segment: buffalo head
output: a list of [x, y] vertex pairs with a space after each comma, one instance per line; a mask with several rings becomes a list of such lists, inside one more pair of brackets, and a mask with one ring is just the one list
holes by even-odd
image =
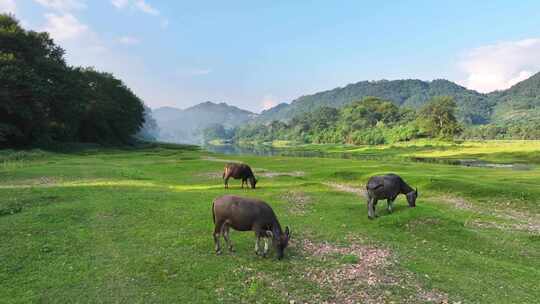
[[416, 207], [416, 200], [418, 196], [418, 192], [416, 188], [415, 190], [408, 193], [406, 195], [409, 206], [410, 207]]
[[277, 258], [281, 260], [284, 256], [284, 252], [287, 247], [288, 247], [288, 243], [290, 238], [290, 231], [288, 225], [285, 230], [285, 232], [280, 234], [279, 238], [274, 238], [274, 245], [276, 248], [277, 254]]
[[250, 177], [252, 178], [249, 178], [250, 185], [252, 189], [255, 189], [256, 188], [257, 180], [255, 177]]

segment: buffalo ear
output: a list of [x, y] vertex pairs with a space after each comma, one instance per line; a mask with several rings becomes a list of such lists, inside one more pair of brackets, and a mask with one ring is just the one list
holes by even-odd
[[415, 195], [418, 196], [418, 191], [416, 187], [415, 191]]

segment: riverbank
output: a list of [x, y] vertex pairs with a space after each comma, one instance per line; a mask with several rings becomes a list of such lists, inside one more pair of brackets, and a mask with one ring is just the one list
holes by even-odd
[[362, 146], [335, 144], [296, 144], [284, 141], [279, 141], [262, 144], [254, 144], [244, 143], [240, 145], [233, 145], [221, 143], [220, 145], [209, 145], [205, 148], [218, 153], [232, 154], [275, 155], [282, 155], [306, 157], [323, 157], [369, 159], [399, 159], [404, 160], [464, 164], [474, 165], [475, 161], [505, 165], [513, 164], [532, 165], [540, 165], [540, 140], [500, 140], [478, 141], [460, 141], [456, 142], [427, 140], [418, 140], [390, 145]]

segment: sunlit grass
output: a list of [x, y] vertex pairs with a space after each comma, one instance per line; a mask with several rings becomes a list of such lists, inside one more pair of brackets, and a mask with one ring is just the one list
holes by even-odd
[[[188, 302], [207, 303], [281, 303], [300, 298], [313, 304], [312, 294], [321, 292], [323, 299], [331, 299], [332, 291], [321, 288], [303, 276], [310, 269], [328, 268], [355, 263], [363, 257], [337, 256], [327, 263], [312, 258], [297, 246], [301, 239], [350, 246], [352, 235], [363, 242], [391, 250], [398, 262], [398, 270], [412, 272], [415, 284], [449, 293], [451, 300], [466, 303], [534, 303], [540, 296], [537, 284], [540, 278], [540, 245], [538, 233], [522, 229], [524, 222], [540, 215], [540, 171], [536, 166], [526, 171], [489, 168], [471, 168], [438, 164], [415, 163], [402, 159], [400, 147], [375, 148], [390, 156], [387, 160], [353, 160], [347, 159], [237, 156], [213, 155], [191, 148], [159, 146], [138, 151], [104, 150], [65, 154], [51, 153], [44, 158], [27, 159], [24, 166], [0, 167], [0, 282], [0, 302], [11, 303], [39, 302], [166, 303]], [[218, 257], [213, 253], [211, 204], [213, 199], [222, 194], [235, 194], [263, 199], [272, 205], [282, 224], [290, 226], [293, 232], [292, 245], [284, 261], [256, 257], [253, 253], [253, 233], [231, 232], [238, 252]], [[380, 217], [372, 222], [367, 217], [364, 197], [325, 185], [330, 182], [362, 189], [369, 176], [387, 172], [396, 172], [421, 191], [417, 208], [408, 208], [402, 196], [397, 200], [395, 213], [388, 215], [381, 201], [378, 210]], [[230, 189], [225, 190], [221, 178], [223, 164], [207, 157], [243, 161], [268, 172], [303, 172], [302, 176], [259, 177], [258, 189], [241, 189], [239, 180], [230, 181]], [[478, 149], [486, 151], [521, 151], [526, 143], [464, 143], [461, 149]], [[291, 192], [300, 193], [306, 200], [300, 212], [289, 200]], [[325, 146], [326, 150], [363, 149], [372, 153], [373, 147]], [[388, 296], [398, 302], [415, 291], [404, 290]], [[449, 197], [459, 199], [471, 205], [470, 209], [457, 208]], [[491, 154], [495, 161], [504, 161], [500, 152]], [[515, 212], [524, 217], [501, 217]]]

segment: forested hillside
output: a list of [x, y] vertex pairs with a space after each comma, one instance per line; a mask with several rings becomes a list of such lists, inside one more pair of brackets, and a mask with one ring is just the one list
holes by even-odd
[[[452, 97], [434, 97], [417, 112], [406, 108], [400, 108], [390, 101], [372, 97], [368, 97], [360, 101], [355, 101], [339, 109], [323, 106], [312, 112], [303, 113], [286, 122], [275, 120], [268, 124], [254, 123], [238, 128], [229, 134], [222, 134], [233, 136], [235, 141], [239, 143], [252, 143], [271, 142], [277, 140], [285, 140], [298, 143], [335, 143], [358, 144], [380, 144], [411, 140], [415, 138], [426, 137], [451, 139], [462, 132], [462, 128], [455, 115], [457, 106]], [[217, 132], [207, 132], [208, 138], [219, 137]]]
[[290, 105], [282, 104], [261, 113], [258, 120], [262, 122], [268, 122], [274, 120], [289, 120], [300, 114], [312, 111], [324, 106], [339, 108], [354, 101], [358, 101], [370, 96], [392, 101], [395, 105], [417, 109], [423, 105], [430, 99], [436, 96], [453, 96], [458, 106], [458, 118], [466, 123], [479, 124], [489, 122], [493, 101], [485, 95], [465, 88], [447, 80], [436, 80], [429, 82], [418, 80], [382, 80], [380, 81], [364, 81], [327, 91], [301, 97], [292, 101]]
[[120, 80], [108, 73], [100, 72], [90, 68], [71, 67], [67, 64], [64, 57], [65, 51], [51, 39], [48, 33], [40, 33], [23, 29], [18, 21], [13, 16], [0, 14], [0, 147], [44, 146], [60, 142], [128, 143], [144, 123], [144, 111], [143, 102]]
[[489, 95], [496, 105], [493, 115], [493, 121], [501, 123], [505, 122], [528, 121], [540, 121], [540, 72], [526, 80], [519, 83], [507, 90], [493, 93]]
[[[455, 103], [455, 108], [451, 111], [461, 126], [455, 129], [454, 136], [473, 139], [540, 139], [540, 72], [506, 90], [483, 94], [465, 88], [447, 80], [436, 80], [429, 82], [419, 80], [365, 81], [348, 85], [344, 87], [300, 97], [289, 104], [284, 103], [263, 112], [251, 126], [236, 130], [235, 137], [237, 141], [250, 141], [289, 140], [301, 142], [366, 143], [384, 143], [430, 136], [430, 132], [422, 129], [421, 116], [432, 100], [445, 96], [451, 97]], [[391, 102], [402, 113], [409, 113], [404, 117], [393, 121], [394, 125], [389, 126], [383, 121], [370, 125], [357, 121], [343, 122], [342, 118], [356, 103], [367, 98], [373, 101], [372, 96], [382, 103]], [[326, 127], [338, 128], [334, 130], [318, 128], [324, 119]], [[347, 123], [364, 126], [354, 129], [347, 127]]]

